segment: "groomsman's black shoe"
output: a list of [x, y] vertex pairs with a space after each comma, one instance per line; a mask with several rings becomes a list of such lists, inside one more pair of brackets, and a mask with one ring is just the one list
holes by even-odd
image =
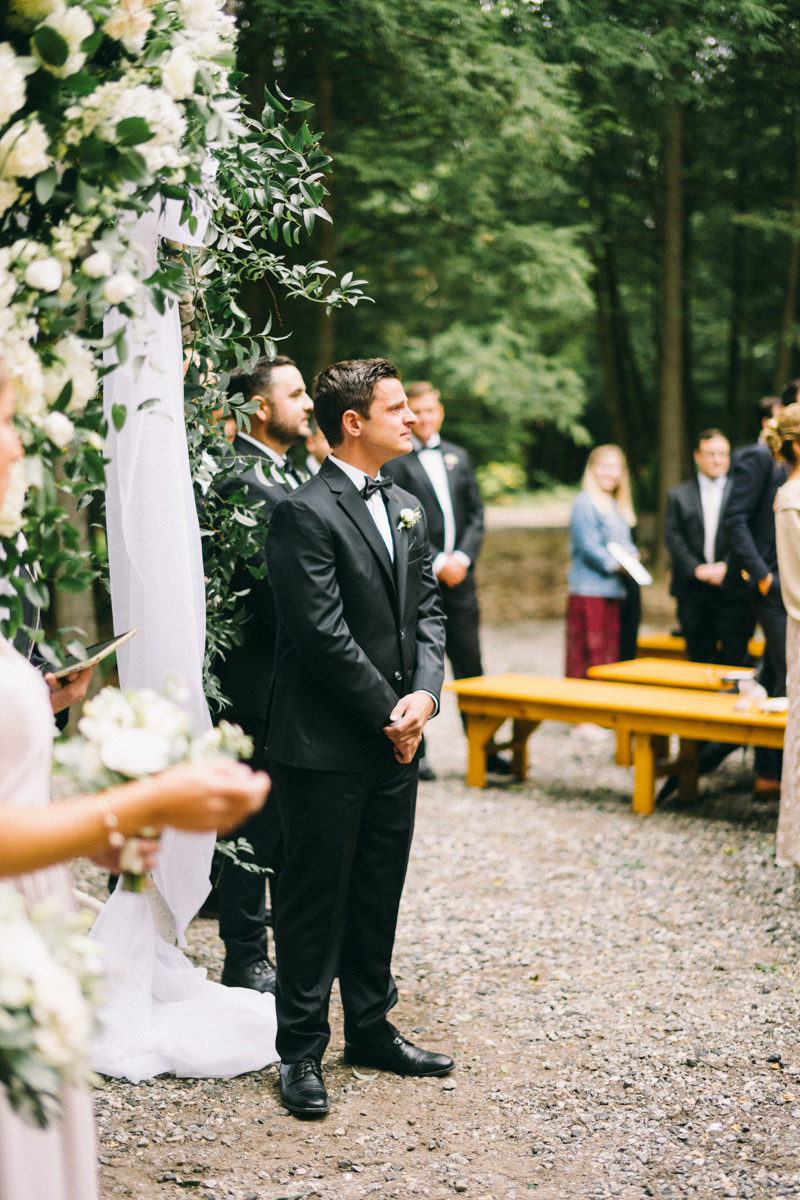
[[394, 1037], [384, 1042], [361, 1047], [345, 1043], [344, 1060], [346, 1064], [380, 1069], [404, 1076], [445, 1076], [454, 1068], [454, 1061], [448, 1056], [418, 1048], [397, 1032]]
[[435, 772], [427, 763], [425, 759], [423, 759], [420, 764], [418, 774], [419, 781], [428, 782], [436, 781], [437, 777]]
[[486, 768], [488, 773], [499, 775], [510, 775], [512, 771], [512, 767], [510, 761], [503, 757], [498, 752], [487, 756]]
[[282, 1104], [293, 1114], [303, 1117], [312, 1117], [323, 1116], [329, 1112], [330, 1107], [328, 1095], [323, 1080], [320, 1066], [314, 1061], [308, 1060], [294, 1063], [281, 1063], [279, 1070], [281, 1099]]
[[225, 964], [222, 972], [221, 983], [225, 986], [246, 988], [263, 993], [268, 992], [274, 995], [276, 984], [276, 971], [268, 959], [264, 958], [245, 967], [233, 967]]

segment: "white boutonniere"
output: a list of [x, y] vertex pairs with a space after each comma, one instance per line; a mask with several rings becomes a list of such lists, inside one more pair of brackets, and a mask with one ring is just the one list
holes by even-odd
[[459, 462], [459, 456], [455, 453], [449, 452], [443, 455], [443, 460], [447, 470], [452, 471]]
[[415, 509], [405, 508], [400, 511], [400, 521], [398, 525], [398, 531], [408, 530], [414, 527], [421, 519], [421, 512], [419, 506]]

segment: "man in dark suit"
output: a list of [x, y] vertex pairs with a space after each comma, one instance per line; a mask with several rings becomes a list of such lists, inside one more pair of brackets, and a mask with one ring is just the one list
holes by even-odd
[[[304, 481], [286, 453], [310, 434], [308, 419], [313, 407], [301, 375], [291, 358], [279, 356], [274, 359], [260, 358], [251, 373], [236, 369], [231, 376], [229, 395], [242, 393], [246, 401], [257, 401], [260, 407], [250, 414], [250, 432], [239, 431], [231, 443], [235, 472], [217, 488], [221, 496], [233, 496], [244, 488], [249, 499], [263, 502], [255, 515], [263, 525], [264, 536], [275, 505]], [[221, 716], [240, 725], [256, 744], [256, 767], [266, 767], [258, 758], [272, 679], [277, 628], [274, 598], [269, 578], [254, 580], [244, 561], [237, 566], [233, 582], [234, 591], [249, 591], [243, 602], [247, 612], [243, 645], [230, 648], [213, 666], [230, 704]], [[226, 948], [222, 984], [274, 992], [275, 973], [268, 957], [265, 875], [246, 871], [224, 859], [218, 883], [219, 929]], [[232, 836], [244, 836], [252, 845], [257, 866], [275, 869], [280, 840], [280, 819], [274, 790], [267, 805]], [[264, 549], [255, 558], [259, 565], [266, 561]]]
[[[435, 575], [439, 584], [443, 609], [447, 617], [446, 652], [456, 679], [483, 675], [479, 634], [480, 617], [474, 571], [484, 535], [484, 508], [467, 452], [463, 448], [441, 439], [440, 432], [445, 413], [438, 392], [429, 381], [411, 384], [407, 391], [409, 405], [416, 418], [412, 439], [413, 452], [386, 464], [386, 469], [401, 486], [419, 499], [425, 512]], [[510, 766], [500, 755], [491, 755], [487, 765], [491, 771], [508, 773]], [[423, 759], [419, 778], [436, 779], [432, 770]]]
[[443, 677], [444, 619], [428, 553], [424, 515], [415, 498], [379, 476], [385, 462], [411, 449], [410, 430], [414, 422], [396, 369], [384, 359], [338, 363], [322, 372], [315, 383], [315, 417], [332, 450], [314, 478], [275, 507], [265, 547], [278, 613], [278, 641], [265, 744], [281, 812], [285, 859], [278, 883], [276, 918], [278, 1048], [282, 1102], [295, 1115], [320, 1116], [330, 1109], [320, 1063], [329, 1039], [328, 1008], [333, 979], [338, 972], [344, 1013], [345, 1061], [410, 1075], [442, 1075], [452, 1070], [452, 1059], [411, 1046], [386, 1019], [398, 996], [390, 967], [397, 917], [413, 831], [417, 781], [416, 753], [426, 720], [437, 711]]
[[711, 429], [700, 434], [694, 456], [698, 475], [669, 491], [665, 515], [664, 540], [671, 557], [673, 569], [671, 594], [676, 597], [678, 615], [691, 661], [748, 666], [748, 643], [755, 625], [746, 587], [738, 572], [730, 569], [730, 549], [723, 519], [730, 491], [730, 443], [719, 430]]
[[[747, 585], [752, 609], [764, 633], [766, 644], [760, 679], [770, 696], [784, 696], [786, 692], [786, 611], [782, 600], [778, 570], [773, 503], [777, 490], [787, 479], [787, 465], [775, 461], [763, 438], [739, 451], [733, 455], [730, 474], [730, 488], [723, 520], [732, 555], [732, 565]], [[779, 794], [782, 759], [782, 751], [758, 747], [756, 751], [755, 795], [765, 797]], [[797, 381], [785, 387], [780, 400], [770, 397], [760, 402], [763, 427], [783, 404], [793, 403], [796, 398]]]

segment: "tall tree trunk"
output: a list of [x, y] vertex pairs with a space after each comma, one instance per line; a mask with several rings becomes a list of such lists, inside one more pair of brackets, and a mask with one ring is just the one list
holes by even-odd
[[[683, 388], [683, 219], [682, 164], [683, 109], [679, 101], [672, 101], [669, 108], [663, 147], [664, 202], [663, 209], [663, 253], [659, 393], [659, 528], [662, 524], [668, 491], [682, 481], [686, 446]], [[660, 538], [660, 565], [666, 565], [666, 551]]]
[[738, 431], [735, 427], [735, 418], [739, 403], [741, 360], [741, 346], [743, 311], [743, 278], [742, 233], [740, 225], [735, 224], [732, 233], [731, 268], [731, 307], [729, 328], [725, 396], [725, 407], [727, 431], [730, 437], [738, 436]]
[[[332, 54], [330, 45], [322, 43], [317, 50], [316, 127], [323, 136], [322, 149], [330, 155], [330, 141], [334, 118], [334, 94], [332, 68]], [[329, 315], [321, 304], [318, 308], [315, 354], [315, 374], [335, 361], [335, 316], [333, 310]], [[335, 270], [336, 248], [335, 235], [331, 223], [323, 220], [316, 220], [316, 257], [324, 261]], [[325, 197], [324, 208], [333, 217], [333, 195]], [[328, 188], [332, 187], [330, 175], [325, 182]]]
[[606, 409], [612, 438], [624, 451], [626, 458], [630, 459], [629, 426], [626, 417], [615, 325], [609, 261], [610, 250], [607, 244], [603, 244], [601, 251], [595, 258], [596, 269], [593, 284], [597, 302], [597, 328], [605, 388]]
[[[781, 330], [773, 389], [775, 395], [779, 395], [782, 388], [787, 381], [790, 373], [796, 308], [796, 302], [800, 264], [800, 230], [796, 230], [791, 238]], [[799, 136], [795, 165], [791, 217], [793, 225], [800, 219], [800, 138]]]
[[[51, 605], [44, 623], [49, 636], [55, 636], [58, 630], [70, 629], [70, 634], [64, 637], [65, 643], [75, 639], [85, 646], [94, 645], [98, 639], [94, 592], [91, 586], [79, 593], [60, 591], [56, 580], [55, 585], [50, 587]], [[77, 551], [87, 554], [90, 548], [89, 531], [89, 508], [78, 509], [77, 502], [71, 494], [59, 490], [59, 502], [66, 511], [68, 521], [78, 532], [78, 542]], [[76, 705], [71, 710], [67, 731], [71, 734], [77, 733], [77, 722], [81, 717], [82, 705]], [[96, 669], [86, 698], [90, 698], [103, 686], [100, 672]], [[60, 461], [56, 473], [57, 479], [61, 477], [62, 465]]]

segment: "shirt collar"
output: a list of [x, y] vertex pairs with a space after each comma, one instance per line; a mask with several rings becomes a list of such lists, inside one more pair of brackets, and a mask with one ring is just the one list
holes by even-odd
[[[329, 454], [328, 459], [338, 467], [351, 481], [359, 492], [363, 491], [367, 477], [365, 473], [359, 469], [349, 464], [338, 459], [334, 454]], [[380, 472], [375, 476], [376, 481], [380, 481], [382, 477]]]
[[285, 467], [286, 463], [286, 458], [264, 443], [257, 440], [240, 430], [237, 436], [244, 439], [252, 444], [269, 457], [281, 468]]
[[714, 479], [712, 479], [698, 471], [699, 486], [703, 489], [712, 489], [722, 491], [727, 483], [727, 473]]
[[411, 433], [412, 442], [414, 449], [418, 452], [424, 449], [429, 449], [431, 450], [439, 448], [441, 444], [441, 438], [440, 433], [436, 432], [428, 439], [427, 443], [423, 443]]

